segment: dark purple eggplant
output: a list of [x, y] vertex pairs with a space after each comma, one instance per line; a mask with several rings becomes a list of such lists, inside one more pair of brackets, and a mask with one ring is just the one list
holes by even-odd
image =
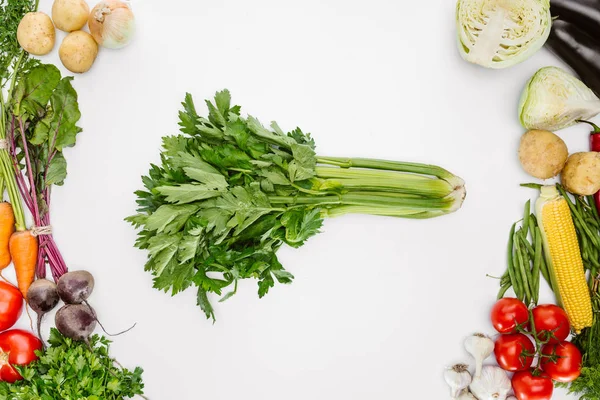
[[556, 20], [553, 24], [552, 30], [546, 45], [552, 52], [570, 66], [587, 86], [591, 89], [600, 97], [600, 42], [595, 39], [581, 30], [575, 24], [560, 20]]
[[597, 36], [600, 32], [600, 0], [551, 0], [551, 12], [553, 17], [557, 17], [561, 20], [575, 24], [580, 29], [591, 35]]

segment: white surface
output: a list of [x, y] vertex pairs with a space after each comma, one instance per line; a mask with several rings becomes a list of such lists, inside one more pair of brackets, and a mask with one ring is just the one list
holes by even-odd
[[[476, 331], [492, 332], [487, 313], [495, 298], [498, 283], [484, 275], [504, 272], [505, 245], [510, 224], [520, 217], [523, 203], [533, 192], [517, 185], [530, 180], [520, 169], [515, 152], [521, 131], [516, 111], [522, 85], [540, 66], [562, 65], [544, 50], [522, 65], [503, 71], [484, 70], [462, 62], [455, 47], [454, 0], [410, 1], [307, 0], [300, 2], [273, 0], [172, 1], [138, 0], [133, 2], [139, 29], [131, 46], [121, 51], [102, 50], [91, 72], [76, 78], [84, 129], [75, 148], [66, 152], [70, 170], [66, 185], [52, 193], [56, 238], [71, 269], [88, 268], [96, 277], [97, 287], [92, 299], [105, 326], [115, 332], [137, 322], [135, 330], [114, 340], [113, 353], [125, 366], [143, 365], [148, 398], [155, 400], [232, 399], [290, 400], [449, 399], [442, 377], [443, 366], [469, 359], [461, 344], [465, 336]], [[257, 299], [255, 282], [244, 282], [235, 298], [216, 306], [217, 324], [211, 325], [196, 306], [193, 290], [173, 298], [152, 288], [151, 276], [143, 270], [146, 254], [133, 248], [136, 232], [122, 219], [135, 211], [133, 191], [141, 187], [140, 177], [158, 157], [161, 135], [177, 133], [177, 111], [186, 91], [192, 92], [201, 111], [203, 100], [222, 88], [230, 88], [235, 103], [266, 122], [275, 118], [285, 130], [299, 126], [315, 135], [319, 154], [375, 157], [440, 164], [467, 180], [468, 195], [462, 211], [430, 222], [358, 216], [326, 221], [323, 233], [298, 250], [281, 249], [281, 261], [297, 278], [291, 286], [277, 286], [262, 300]], [[585, 126], [560, 132], [572, 151], [584, 150], [588, 141]], [[41, 0], [41, 10], [51, 10], [51, 0]], [[45, 60], [59, 64], [56, 52]]]

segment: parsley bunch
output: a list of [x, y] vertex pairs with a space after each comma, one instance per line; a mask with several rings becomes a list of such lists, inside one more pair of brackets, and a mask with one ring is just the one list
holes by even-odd
[[465, 193], [463, 181], [442, 168], [430, 165], [366, 159], [353, 159], [316, 156], [314, 139], [298, 128], [286, 134], [274, 121], [268, 130], [256, 118], [240, 116], [241, 106], [232, 106], [229, 92], [225, 90], [216, 94], [214, 102], [206, 101], [209, 113], [207, 118], [198, 115], [191, 95], [187, 95], [180, 116], [181, 135], [163, 138], [162, 165], [152, 165], [148, 176], [143, 178], [145, 189], [137, 192], [139, 213], [126, 219], [141, 230], [135, 246], [150, 252], [146, 268], [155, 276], [154, 287], [175, 294], [193, 285], [197, 287], [197, 302], [208, 318], [215, 317], [207, 293], [222, 295], [221, 302], [236, 294], [238, 280], [252, 278], [258, 280], [258, 295], [263, 297], [276, 282], [291, 283], [293, 276], [277, 261], [276, 252], [284, 244], [296, 248], [302, 246], [306, 240], [319, 232], [324, 218], [354, 213], [422, 219], [436, 217], [455, 211], [461, 206]]
[[103, 337], [96, 335], [90, 338], [90, 348], [82, 342], [74, 341], [61, 335], [57, 329], [52, 328], [49, 340], [50, 347], [46, 350], [38, 353], [40, 359], [25, 367], [16, 367], [24, 379], [13, 384], [0, 382], [0, 398], [8, 400], [57, 400], [61, 399], [78, 400], [118, 400], [143, 394], [142, 369], [138, 367], [131, 371], [121, 367], [109, 354], [109, 347], [110, 341]]

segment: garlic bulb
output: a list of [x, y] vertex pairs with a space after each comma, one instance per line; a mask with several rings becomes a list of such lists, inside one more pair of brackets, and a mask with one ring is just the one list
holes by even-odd
[[132, 11], [128, 4], [119, 0], [103, 0], [95, 6], [90, 14], [88, 22], [90, 32], [98, 44], [106, 48], [117, 49], [126, 46], [131, 40], [135, 29], [134, 16]]
[[483, 366], [480, 377], [473, 380], [469, 387], [472, 394], [479, 400], [506, 400], [508, 394], [511, 389], [511, 382], [506, 372], [502, 369], [498, 366]]
[[474, 358], [476, 363], [476, 367], [475, 371], [474, 378], [478, 378], [480, 376], [483, 363], [484, 360], [489, 357], [494, 350], [494, 342], [488, 337], [480, 333], [476, 333], [466, 339], [464, 344], [466, 349]]
[[468, 370], [468, 366], [463, 364], [459, 364], [447, 369], [444, 373], [445, 380], [451, 389], [451, 395], [452, 399], [457, 399], [461, 392], [468, 387], [472, 380], [472, 378]]
[[519, 400], [514, 396], [510, 396], [505, 400]]
[[463, 390], [461, 394], [458, 396], [457, 400], [476, 400], [475, 396], [472, 395], [469, 391], [470, 390]]

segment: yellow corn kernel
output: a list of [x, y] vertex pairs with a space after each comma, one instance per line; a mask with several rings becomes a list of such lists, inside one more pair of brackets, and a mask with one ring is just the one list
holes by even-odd
[[545, 186], [536, 205], [536, 211], [544, 240], [544, 248], [553, 285], [558, 302], [565, 310], [569, 318], [572, 328], [579, 333], [583, 328], [592, 326], [593, 316], [591, 298], [585, 275], [585, 271], [574, 225], [570, 210], [566, 200], [559, 194], [555, 186]]

